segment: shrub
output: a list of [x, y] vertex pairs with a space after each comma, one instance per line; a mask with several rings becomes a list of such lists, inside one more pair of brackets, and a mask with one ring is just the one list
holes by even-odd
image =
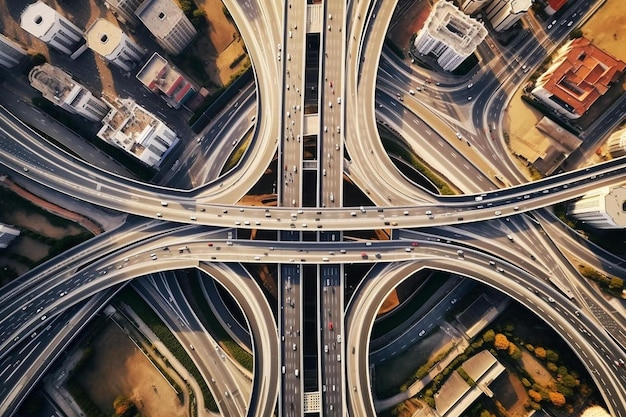
[[535, 402], [539, 403], [542, 399], [542, 397], [540, 393], [531, 389], [528, 392], [529, 397]]
[[558, 407], [562, 407], [566, 402], [565, 398], [561, 393], [557, 392], [550, 392], [549, 394], [549, 398], [552, 404]]
[[494, 330], [490, 329], [491, 330], [488, 330], [484, 333], [482, 338], [484, 342], [485, 342], [489, 343], [494, 341], [495, 335], [495, 334]]
[[546, 360], [550, 362], [557, 362], [559, 358], [559, 355], [555, 352], [551, 350], [546, 350]]
[[494, 347], [498, 350], [505, 350], [509, 348], [510, 343], [507, 338], [504, 334], [499, 333], [495, 335], [494, 343]]
[[523, 386], [526, 388], [530, 388], [532, 384], [531, 383], [527, 378], [522, 378], [521, 383], [522, 381]]
[[542, 359], [542, 360], [546, 358], [546, 350], [542, 347], [536, 347], [534, 351], [534, 353], [537, 358]]
[[533, 353], [534, 351], [534, 346], [531, 344], [526, 344], [525, 347], [529, 352]]
[[557, 372], [557, 368], [558, 369], [556, 364], [552, 362], [548, 362], [547, 367], [549, 371], [554, 373]]
[[521, 351], [518, 346], [512, 343], [510, 343], [509, 347], [508, 352], [510, 356], [513, 360], [517, 360], [521, 359], [522, 354]]

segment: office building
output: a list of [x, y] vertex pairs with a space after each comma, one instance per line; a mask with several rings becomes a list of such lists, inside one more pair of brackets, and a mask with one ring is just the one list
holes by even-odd
[[532, 5], [532, 0], [493, 0], [485, 9], [487, 17], [494, 30], [500, 32], [510, 28], [519, 20], [520, 20]]
[[12, 68], [19, 64], [22, 59], [28, 54], [22, 47], [5, 36], [0, 33], [0, 65], [7, 69]]
[[585, 223], [593, 227], [601, 229], [620, 229], [626, 227], [626, 186], [620, 186], [616, 187], [604, 187], [584, 196], [580, 199], [568, 205], [567, 215]]
[[67, 111], [81, 116], [93, 121], [100, 121], [108, 113], [109, 109], [105, 102], [93, 96], [92, 93], [83, 86], [72, 79], [70, 75], [66, 73], [62, 70], [47, 63], [43, 64], [32, 69], [29, 74], [29, 79], [31, 86], [41, 92], [44, 98]]
[[587, 112], [592, 105], [598, 101], [620, 77], [626, 68], [626, 64], [593, 45], [587, 38], [579, 38], [568, 42], [556, 52], [553, 58], [553, 63], [536, 81], [532, 94], [556, 112], [570, 119], [577, 119]]
[[180, 54], [191, 42], [197, 34], [196, 30], [180, 8], [171, 0], [145, 0], [136, 11], [135, 13], [167, 53], [174, 55]]
[[100, 55], [106, 60], [122, 69], [123, 71], [128, 72], [132, 70], [145, 54], [145, 51], [135, 43], [116, 25], [104, 19], [97, 19], [87, 30], [85, 35], [88, 47]]
[[437, 61], [444, 70], [451, 71], [458, 67], [466, 58], [472, 54], [487, 35], [487, 31], [481, 23], [469, 17], [448, 1], [441, 0], [435, 4], [422, 29], [418, 33], [414, 42], [415, 47], [419, 53], [425, 55], [431, 53], [437, 57]]
[[179, 141], [174, 131], [169, 128], [160, 120], [139, 105], [132, 99], [118, 99], [109, 101], [105, 100], [111, 109], [102, 122], [103, 126], [97, 134], [99, 138], [115, 146], [119, 147], [151, 167], [157, 168], [169, 152]]
[[154, 93], [159, 95], [167, 102], [169, 106], [177, 109], [195, 95], [197, 90], [189, 80], [188, 80], [166, 60], [157, 53], [154, 53], [152, 57], [148, 60], [141, 70], [137, 73], [136, 78], [147, 88]]
[[74, 51], [83, 38], [83, 34], [81, 30], [67, 19], [59, 14], [53, 9], [41, 1], [39, 1], [26, 7], [21, 15], [20, 26], [32, 35], [38, 38], [49, 45], [69, 55]]
[[105, 0], [105, 5], [111, 12], [116, 18], [116, 19], [122, 23], [128, 24], [133, 26], [138, 24], [139, 20], [135, 14], [135, 12], [140, 5], [143, 0]]
[[490, 0], [466, 0], [461, 3], [461, 10], [466, 14], [470, 15], [476, 13], [479, 9], [483, 8], [486, 4], [488, 4]]
[[608, 151], [613, 158], [621, 157], [626, 155], [626, 127], [616, 131], [610, 135], [607, 141], [607, 145]]
[[7, 225], [0, 223], [0, 249], [4, 249], [8, 247], [11, 242], [18, 236], [20, 235], [20, 231]]

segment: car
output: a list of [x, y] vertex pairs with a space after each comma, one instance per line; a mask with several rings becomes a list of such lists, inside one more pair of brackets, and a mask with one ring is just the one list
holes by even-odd
[[324, 348], [325, 353], [328, 353], [329, 351], [328, 345], [326, 344]]
[[337, 356], [337, 362], [341, 362], [341, 355], [339, 354], [337, 354], [336, 358]]
[[407, 247], [406, 249], [405, 247], [405, 252], [410, 252], [413, 250], [409, 247]]
[[497, 216], [498, 216], [502, 214], [503, 213], [499, 210], [498, 210], [493, 213]]
[[554, 26], [551, 24], [549, 24], [547, 27], [548, 31], [549, 30]]
[[571, 27], [573, 25], [573, 21], [569, 21], [567, 25], [569, 27]]
[[411, 89], [409, 90], [409, 94], [414, 95], [415, 93], [415, 91]]
[[328, 130], [327, 126], [324, 126], [324, 132], [327, 132]]
[[469, 101], [471, 101], [473, 97], [471, 96], [470, 96], [466, 99]]
[[462, 135], [458, 132], [455, 133], [455, 134], [458, 139], [462, 139]]
[[414, 247], [420, 246], [419, 245], [419, 243], [417, 242], [413, 242], [410, 244]]
[[326, 169], [323, 169], [323, 176], [326, 176], [327, 172], [326, 173]]
[[431, 216], [432, 215], [432, 211], [428, 210], [424, 213], [428, 216]]
[[287, 57], [287, 58], [289, 62], [291, 58], [289, 53], [288, 52]]
[[548, 302], [553, 303], [555, 302], [555, 299], [551, 297], [548, 297], [547, 300]]
[[337, 126], [336, 128], [336, 132], [339, 133], [341, 132], [341, 130], [340, 126]]
[[332, 101], [329, 101], [329, 107], [332, 108]]
[[555, 25], [557, 22], [557, 20], [555, 19], [550, 23], [553, 25]]
[[328, 31], [331, 31], [331, 25], [328, 25], [327, 27]]
[[289, 38], [292, 38], [292, 31], [289, 31]]
[[468, 90], [469, 89], [473, 87], [473, 83], [469, 83], [467, 86]]
[[47, 316], [46, 315], [42, 315], [41, 317], [41, 321], [42, 321], [46, 320]]
[[297, 346], [296, 343], [293, 343], [292, 348], [293, 351], [296, 351], [297, 350]]
[[404, 211], [403, 214], [404, 216], [408, 216], [409, 215], [409, 211]]
[[280, 61], [281, 61], [281, 56], [280, 51], [277, 55], [277, 60]]
[[296, 368], [294, 372], [295, 376], [298, 377], [299, 377], [299, 370]]
[[339, 144], [336, 144], [335, 147], [335, 148], [338, 152], [340, 149]]
[[329, 322], [328, 325], [329, 330], [333, 330], [333, 323], [331, 322]]
[[342, 338], [341, 335], [342, 334], [338, 334], [336, 338], [336, 342], [339, 343], [341, 343]]
[[162, 213], [158, 212], [156, 213], [156, 217], [161, 218], [162, 217]]
[[341, 104], [341, 97], [337, 97], [337, 103], [340, 104]]
[[425, 330], [421, 330], [419, 333], [420, 338], [421, 337], [425, 334]]
[[193, 221], [197, 220], [197, 217], [192, 215], [191, 217], [190, 215], [190, 220], [194, 220]]
[[282, 49], [282, 45], [279, 43], [277, 47], [278, 47], [278, 51], [281, 51]]
[[332, 14], [328, 14], [328, 19], [331, 20], [332, 20]]

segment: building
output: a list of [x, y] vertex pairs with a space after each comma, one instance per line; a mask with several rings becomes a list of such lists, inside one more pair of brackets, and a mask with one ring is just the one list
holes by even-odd
[[22, 59], [28, 54], [22, 47], [5, 36], [0, 33], [0, 64], [5, 68], [9, 69], [14, 67], [19, 64]]
[[116, 19], [122, 23], [131, 25], [136, 26], [139, 22], [139, 20], [135, 14], [135, 12], [140, 5], [143, 0], [105, 0], [105, 5], [111, 12], [116, 18]]
[[0, 223], [0, 249], [4, 249], [8, 247], [11, 242], [18, 236], [20, 235], [20, 231], [7, 225]]
[[137, 72], [136, 78], [153, 93], [158, 94], [172, 107], [177, 109], [195, 95], [197, 90], [189, 80], [188, 80], [165, 59], [155, 52], [138, 73]]
[[568, 205], [567, 215], [585, 223], [593, 227], [601, 229], [620, 229], [626, 227], [626, 186], [621, 186], [612, 188], [606, 187], [600, 188], [592, 193], [584, 195], [582, 198]]
[[87, 30], [85, 34], [88, 47], [111, 63], [117, 66], [126, 72], [131, 71], [141, 60], [146, 52], [129, 38], [119, 27], [104, 19], [97, 19]]
[[20, 26], [32, 35], [38, 38], [49, 45], [69, 55], [74, 51], [83, 38], [83, 32], [66, 18], [62, 16], [53, 9], [41, 1], [39, 1], [26, 7], [21, 15]]
[[626, 128], [622, 128], [612, 133], [609, 137], [607, 141], [607, 147], [611, 157], [616, 158], [621, 157], [626, 155]]
[[546, 7], [544, 9], [545, 13], [550, 16], [557, 12], [559, 10], [566, 4], [568, 0], [548, 0], [547, 3]]
[[519, 21], [532, 5], [533, 0], [493, 0], [485, 9], [487, 17], [494, 30], [499, 32], [511, 28], [518, 20]]
[[62, 70], [47, 63], [43, 64], [32, 69], [29, 74], [29, 79], [31, 86], [41, 92], [43, 97], [67, 111], [84, 117], [92, 121], [101, 121], [110, 109], [105, 102], [93, 96], [92, 93], [83, 86], [72, 79], [70, 75], [66, 73]]
[[487, 31], [481, 23], [469, 17], [448, 1], [440, 0], [436, 4], [425, 22], [424, 26], [418, 33], [414, 42], [414, 46], [420, 54], [433, 54], [437, 57], [437, 61], [444, 70], [451, 71], [458, 67], [466, 58], [472, 54], [487, 35]]
[[611, 86], [620, 78], [626, 68], [626, 64], [593, 45], [586, 38], [578, 38], [567, 43], [557, 51], [553, 59], [553, 63], [536, 81], [532, 94], [556, 112], [570, 119], [577, 119], [587, 112], [592, 105], [609, 90]]
[[485, 6], [491, 0], [466, 0], [461, 3], [461, 10], [465, 13], [469, 15], [473, 14], [477, 11]]
[[105, 101], [112, 109], [103, 120], [103, 125], [97, 136], [107, 142], [124, 150], [149, 166], [157, 168], [168, 153], [179, 141], [175, 133], [160, 120], [130, 99], [118, 99], [110, 101]]
[[197, 34], [196, 30], [180, 8], [171, 0], [145, 0], [135, 12], [137, 16], [144, 24], [164, 50], [171, 55], [178, 55], [190, 44]]

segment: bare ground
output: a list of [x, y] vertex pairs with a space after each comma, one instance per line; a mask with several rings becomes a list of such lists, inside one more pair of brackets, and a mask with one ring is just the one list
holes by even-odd
[[76, 377], [79, 382], [102, 411], [109, 415], [113, 413], [112, 402], [119, 395], [125, 395], [133, 400], [144, 417], [180, 417], [187, 416], [187, 409], [179, 401], [178, 397], [166, 380], [159, 373], [152, 364], [135, 346], [130, 340], [115, 324], [111, 323], [93, 340], [94, 354], [82, 369], [77, 373]]

